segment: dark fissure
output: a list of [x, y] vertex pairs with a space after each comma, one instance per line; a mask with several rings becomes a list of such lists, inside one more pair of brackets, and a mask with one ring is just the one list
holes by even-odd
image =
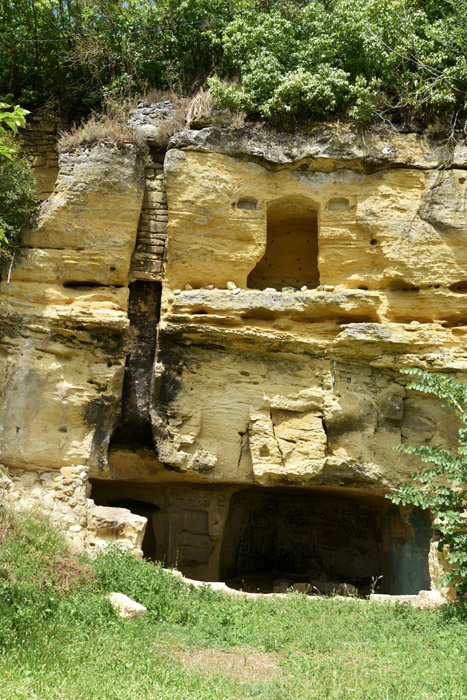
[[152, 447], [153, 443], [150, 418], [151, 384], [156, 347], [157, 328], [160, 316], [161, 283], [153, 282], [135, 281], [130, 286], [129, 308], [128, 312], [130, 324], [128, 351], [123, 385], [121, 419], [111, 439], [111, 447], [118, 445], [145, 446]]

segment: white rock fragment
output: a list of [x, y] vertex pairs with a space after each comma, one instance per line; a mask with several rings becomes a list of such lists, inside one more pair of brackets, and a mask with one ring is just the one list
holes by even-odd
[[327, 285], [323, 285], [322, 289], [326, 292], [333, 292], [335, 288], [333, 287], [335, 286]]
[[426, 602], [428, 607], [440, 607], [447, 603], [446, 598], [442, 595], [441, 591], [437, 589], [431, 590], [420, 590], [418, 595], [422, 602]]
[[303, 292], [308, 291], [308, 287], [305, 285], [301, 287], [300, 290], [301, 291]]
[[440, 590], [422, 590], [417, 594], [400, 595], [378, 594], [370, 594], [370, 601], [388, 603], [403, 602], [409, 603], [414, 607], [425, 609], [430, 608], [437, 608], [442, 606], [447, 602]]
[[133, 600], [124, 594], [113, 592], [108, 595], [108, 598], [112, 606], [120, 618], [129, 619], [136, 617], [141, 617], [147, 615], [147, 608]]
[[236, 289], [237, 287], [237, 285], [232, 281], [228, 281], [226, 285], [227, 289], [232, 290]]
[[181, 292], [181, 290], [179, 289], [175, 289], [174, 291], [173, 289], [173, 294], [175, 295], [179, 295]]
[[231, 288], [231, 293], [235, 295], [238, 295], [236, 294], [240, 293], [241, 289], [242, 288], [236, 287], [232, 289]]

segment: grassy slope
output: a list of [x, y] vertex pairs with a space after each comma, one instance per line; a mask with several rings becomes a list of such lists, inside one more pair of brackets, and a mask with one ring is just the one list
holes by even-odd
[[[285, 600], [235, 600], [204, 590], [190, 590], [152, 565], [115, 553], [100, 558], [91, 570], [74, 560], [58, 537], [43, 535], [49, 531], [47, 524], [17, 522], [0, 533], [0, 699], [11, 700], [153, 700], [219, 700], [252, 698], [277, 699], [428, 700], [467, 699], [467, 668], [465, 663], [467, 623], [454, 613], [416, 611], [404, 606], [388, 607], [356, 601], [316, 601], [297, 594]], [[116, 618], [105, 599], [105, 591], [114, 589], [127, 593], [148, 606], [149, 616], [127, 622]], [[67, 562], [74, 575], [66, 578]]]

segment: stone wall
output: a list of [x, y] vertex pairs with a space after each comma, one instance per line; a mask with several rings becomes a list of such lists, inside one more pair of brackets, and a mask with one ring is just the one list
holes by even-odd
[[96, 506], [93, 500], [88, 497], [91, 489], [88, 479], [88, 469], [81, 467], [64, 467], [59, 470], [45, 471], [8, 468], [0, 465], [0, 493], [2, 502], [17, 509], [27, 509], [49, 516], [51, 520], [67, 537], [73, 546], [79, 550], [85, 549], [92, 552], [104, 547], [111, 542], [117, 542], [140, 555], [146, 523], [146, 518], [138, 516], [123, 508], [108, 508]]
[[20, 133], [21, 149], [31, 166], [37, 182], [36, 189], [36, 199], [41, 201], [47, 198], [53, 191], [59, 170], [58, 161], [58, 151], [57, 144], [59, 132], [67, 127], [65, 121], [56, 115], [43, 112], [34, 112], [27, 118], [27, 128]]
[[163, 266], [165, 255], [165, 249], [167, 237], [167, 224], [168, 220], [167, 203], [163, 165], [165, 150], [153, 147], [150, 150], [145, 169], [145, 187], [143, 203], [138, 228], [136, 244], [131, 263], [131, 281], [139, 280], [144, 281], [163, 281]]

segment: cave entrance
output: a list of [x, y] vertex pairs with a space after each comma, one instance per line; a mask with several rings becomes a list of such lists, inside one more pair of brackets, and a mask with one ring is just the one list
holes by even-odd
[[329, 583], [347, 583], [357, 588], [360, 595], [367, 595], [376, 585], [379, 592], [394, 594], [413, 594], [430, 587], [428, 560], [431, 531], [429, 514], [418, 509], [402, 512], [387, 500], [352, 493], [346, 496], [330, 491], [316, 491], [299, 492], [288, 489], [247, 489], [232, 496], [224, 533], [220, 559], [220, 579], [226, 581], [231, 587], [252, 591], [271, 592], [279, 580], [289, 585], [319, 581], [323, 583], [320, 590], [329, 592]]
[[157, 505], [149, 501], [143, 500], [144, 495], [138, 493], [132, 494], [132, 485], [128, 485], [123, 482], [108, 482], [96, 480], [91, 480], [91, 497], [94, 501], [96, 505], [129, 509], [133, 514], [143, 516], [147, 518], [147, 523], [141, 547], [144, 558], [154, 561], [156, 560], [156, 530], [154, 522], [156, 514], [160, 509]]
[[318, 213], [308, 202], [296, 199], [284, 199], [273, 202], [268, 206], [267, 215], [267, 238], [265, 254], [248, 277], [247, 286], [253, 289], [264, 289], [269, 287], [281, 290], [284, 286], [316, 288], [319, 284], [318, 255]]

